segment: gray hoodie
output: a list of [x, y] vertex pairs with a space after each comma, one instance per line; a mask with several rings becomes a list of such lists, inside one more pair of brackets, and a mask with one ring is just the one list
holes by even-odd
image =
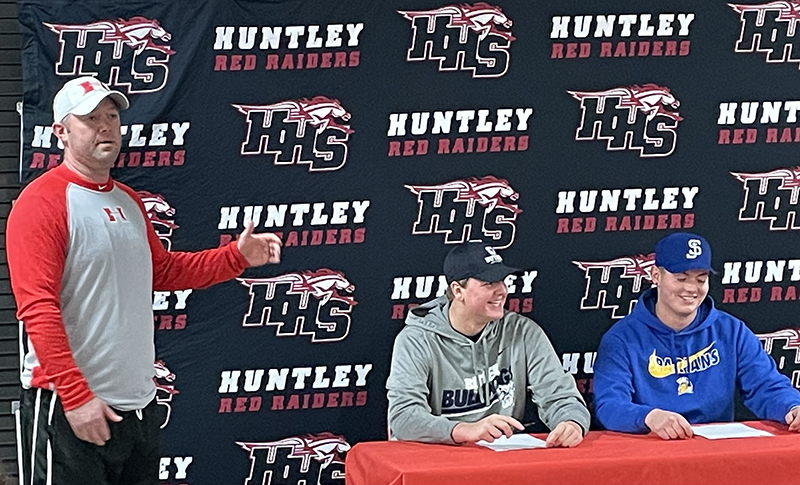
[[476, 342], [453, 329], [448, 320], [449, 303], [445, 295], [410, 310], [405, 326], [395, 340], [390, 373], [387, 383], [389, 405], [388, 420], [392, 436], [397, 439], [452, 444], [451, 431], [459, 421], [474, 422], [492, 414], [501, 414], [521, 419], [525, 408], [526, 390], [530, 390], [542, 421], [551, 429], [564, 420], [574, 420], [587, 431], [590, 423], [589, 413], [572, 377], [565, 373], [548, 339], [540, 327], [530, 319], [513, 312], [505, 312], [504, 318], [489, 322]]

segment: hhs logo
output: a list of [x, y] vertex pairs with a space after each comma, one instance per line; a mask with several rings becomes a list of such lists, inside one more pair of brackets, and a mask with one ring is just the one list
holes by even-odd
[[175, 209], [167, 203], [162, 195], [151, 193], [147, 191], [137, 191], [137, 194], [140, 198], [145, 208], [146, 214], [160, 240], [167, 251], [171, 251], [171, 239], [174, 229], [180, 227], [171, 219], [162, 218], [162, 216], [169, 217], [173, 217], [175, 213]]
[[232, 105], [246, 116], [247, 133], [241, 148], [241, 155], [271, 155], [274, 165], [308, 164], [311, 172], [338, 170], [344, 166], [348, 155], [347, 141], [353, 130], [345, 123], [352, 117], [337, 100], [322, 96], [317, 96], [311, 99], [289, 100], [267, 105]]
[[308, 484], [323, 485], [344, 484], [345, 475], [344, 468], [346, 454], [350, 447], [343, 437], [327, 432], [323, 432], [317, 435], [307, 435], [270, 442], [236, 442], [241, 448], [250, 453], [250, 475], [244, 480], [244, 485]]
[[731, 172], [731, 174], [744, 184], [744, 201], [738, 217], [739, 221], [770, 220], [770, 230], [793, 230], [800, 229], [800, 223], [797, 216], [798, 196], [800, 192], [800, 166], [792, 168], [776, 169], [768, 172], [760, 173], [741, 173]]
[[237, 278], [242, 285], [249, 287], [250, 299], [249, 309], [243, 320], [243, 327], [260, 327], [266, 325], [276, 326], [276, 337], [291, 337], [299, 335], [310, 335], [313, 343], [342, 341], [349, 333], [350, 321], [350, 311], [358, 302], [351, 296], [355, 288], [341, 272], [323, 268], [314, 272], [290, 273], [270, 278]]
[[439, 60], [439, 71], [471, 70], [473, 78], [484, 78], [501, 77], [507, 72], [510, 60], [509, 48], [514, 38], [511, 33], [512, 21], [504, 14], [500, 8], [483, 2], [477, 2], [472, 5], [466, 4], [450, 5], [431, 10], [419, 11], [397, 11], [405, 18], [412, 22], [412, 44], [407, 53], [407, 61]]
[[514, 242], [516, 229], [515, 222], [517, 215], [522, 211], [515, 202], [520, 196], [505, 180], [490, 175], [479, 179], [457, 180], [434, 186], [404, 185], [407, 189], [418, 196], [418, 216], [412, 230], [412, 235], [433, 234], [431, 233], [445, 234], [445, 244], [458, 244], [468, 241], [484, 241], [498, 249], [507, 248]]
[[179, 392], [172, 383], [175, 379], [176, 375], [168, 369], [162, 360], [157, 360], [154, 364], [154, 375], [153, 379], [156, 387], [156, 399], [157, 405], [164, 407], [165, 416], [160, 428], [164, 429], [167, 425], [170, 419], [172, 409], [171, 404], [173, 396], [179, 393]]
[[734, 11], [740, 14], [741, 26], [740, 36], [735, 46], [735, 53], [744, 53], [761, 52], [766, 53], [766, 63], [778, 63], [789, 62], [800, 63], [800, 36], [796, 36], [798, 21], [800, 17], [800, 1], [774, 1], [758, 5], [728, 4]]
[[596, 140], [606, 140], [608, 151], [637, 150], [640, 157], [666, 157], [675, 150], [677, 135], [675, 129], [682, 119], [676, 111], [671, 111], [666, 108], [678, 109], [680, 103], [667, 88], [650, 83], [640, 86], [620, 87], [596, 92], [568, 91], [573, 97], [581, 102], [581, 120], [575, 139], [579, 141]]
[[586, 285], [586, 290], [580, 306], [581, 310], [612, 309], [612, 319], [619, 319], [629, 314], [643, 288], [643, 281], [652, 282], [651, 273], [655, 268], [655, 253], [651, 254], [618, 258], [610, 261], [592, 262], [572, 261], [576, 266], [585, 271]]
[[774, 332], [763, 334], [757, 334], [763, 345], [764, 349], [775, 361], [779, 371], [786, 375], [790, 379], [793, 386], [800, 390], [800, 329], [788, 328]]
[[63, 76], [93, 75], [110, 85], [126, 88], [129, 94], [156, 92], [165, 87], [169, 75], [168, 63], [171, 55], [175, 53], [166, 43], [171, 39], [171, 34], [161, 27], [158, 20], [137, 16], [127, 20], [121, 19], [74, 25], [42, 23], [59, 36], [60, 50], [59, 59], [55, 66], [56, 75]]

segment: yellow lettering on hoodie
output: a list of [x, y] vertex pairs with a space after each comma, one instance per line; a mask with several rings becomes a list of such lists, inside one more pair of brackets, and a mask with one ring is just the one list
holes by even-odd
[[[685, 357], [677, 359], [677, 373], [680, 374], [699, 372], [704, 370], [719, 363], [719, 358], [718, 349], [712, 349], [715, 341], [706, 347], [696, 352], [687, 358]], [[672, 375], [676, 373], [676, 367], [672, 362], [671, 358], [667, 357], [662, 358], [658, 356], [655, 349], [648, 359], [648, 371], [651, 376], [660, 379]]]
[[671, 375], [675, 373], [675, 369], [670, 358], [661, 358], [656, 355], [655, 349], [649, 358], [648, 367], [649, 374], [656, 378], [663, 378]]

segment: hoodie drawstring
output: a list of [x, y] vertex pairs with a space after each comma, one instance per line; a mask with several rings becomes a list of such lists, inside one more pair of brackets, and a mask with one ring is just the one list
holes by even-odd
[[677, 378], [678, 370], [678, 358], [676, 350], [675, 341], [675, 337], [674, 333], [670, 333], [670, 352], [671, 354], [676, 376]]
[[[481, 338], [477, 342], [470, 345], [473, 371], [476, 377], [478, 386], [478, 395], [485, 407], [488, 407], [490, 394], [489, 389], [489, 374], [488, 351], [485, 343]], [[479, 374], [477, 366], [476, 348], [479, 344], [483, 352], [483, 367]], [[483, 383], [480, 382], [483, 377]]]
[[489, 353], [486, 342], [486, 335], [490, 330], [486, 327], [477, 342], [476, 342], [471, 345], [472, 353], [472, 359], [474, 374], [478, 376], [476, 361], [476, 347], [480, 344], [483, 354], [483, 367], [480, 376], [484, 378], [484, 382], [480, 385], [480, 377], [477, 377], [479, 382], [479, 396], [486, 407], [490, 406], [490, 386], [489, 363]]
[[483, 399], [482, 385], [480, 383], [480, 376], [478, 373], [475, 350], [476, 344], [472, 343], [470, 346], [471, 354], [471, 360], [473, 372], [473, 376], [474, 374], [476, 379], [476, 384], [478, 387], [477, 391], [479, 398]]
[[486, 377], [484, 385], [485, 400], [487, 407], [489, 404], [489, 397], [490, 393], [489, 382], [490, 378], [489, 373], [488, 352], [485, 340], [482, 345], [483, 350], [484, 364], [484, 370]]

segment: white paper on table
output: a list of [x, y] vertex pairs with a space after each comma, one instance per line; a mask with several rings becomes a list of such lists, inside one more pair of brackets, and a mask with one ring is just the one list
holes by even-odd
[[694, 433], [707, 439], [722, 439], [731, 438], [754, 437], [775, 436], [768, 432], [750, 427], [742, 423], [723, 423], [721, 424], [699, 425], [690, 426]]
[[509, 438], [502, 436], [494, 440], [494, 442], [490, 443], [484, 440], [480, 440], [476, 444], [489, 448], [495, 451], [503, 451], [538, 448], [546, 448], [546, 443], [542, 440], [534, 437], [528, 434], [521, 433], [519, 434], [514, 434]]

